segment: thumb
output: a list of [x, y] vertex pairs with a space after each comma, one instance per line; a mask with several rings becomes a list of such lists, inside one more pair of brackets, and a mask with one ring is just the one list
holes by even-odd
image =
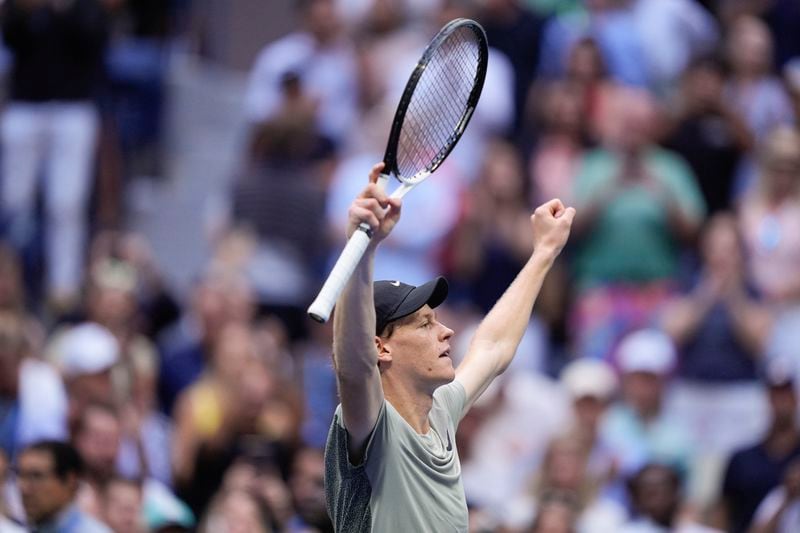
[[573, 221], [576, 214], [576, 211], [574, 207], [567, 207], [558, 218], [563, 218], [571, 225]]

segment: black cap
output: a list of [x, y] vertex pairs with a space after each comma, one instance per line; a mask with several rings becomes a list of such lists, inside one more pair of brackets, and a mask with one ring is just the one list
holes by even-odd
[[417, 287], [398, 281], [382, 280], [374, 282], [374, 298], [376, 317], [376, 334], [380, 334], [389, 322], [408, 316], [427, 304], [433, 309], [444, 301], [448, 293], [448, 283], [442, 276]]

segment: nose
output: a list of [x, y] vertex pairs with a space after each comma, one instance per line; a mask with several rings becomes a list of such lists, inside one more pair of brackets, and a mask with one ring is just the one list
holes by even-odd
[[443, 324], [441, 324], [442, 328], [442, 340], [446, 340], [450, 338], [454, 335], [454, 331]]

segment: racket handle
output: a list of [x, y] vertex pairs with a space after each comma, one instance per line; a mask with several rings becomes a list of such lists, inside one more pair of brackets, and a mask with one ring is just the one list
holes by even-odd
[[345, 247], [324, 284], [318, 295], [307, 310], [308, 315], [317, 322], [324, 323], [329, 319], [332, 310], [339, 296], [346, 285], [359, 262], [363, 256], [371, 238], [369, 227], [365, 224], [361, 224], [348, 241]]

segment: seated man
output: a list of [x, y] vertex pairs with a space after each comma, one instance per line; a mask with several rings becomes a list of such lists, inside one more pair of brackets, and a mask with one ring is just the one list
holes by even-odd
[[27, 446], [19, 456], [17, 471], [17, 480], [29, 527], [34, 531], [45, 533], [112, 533], [108, 527], [80, 511], [75, 503], [82, 466], [81, 457], [71, 445], [56, 441], [40, 441]]

